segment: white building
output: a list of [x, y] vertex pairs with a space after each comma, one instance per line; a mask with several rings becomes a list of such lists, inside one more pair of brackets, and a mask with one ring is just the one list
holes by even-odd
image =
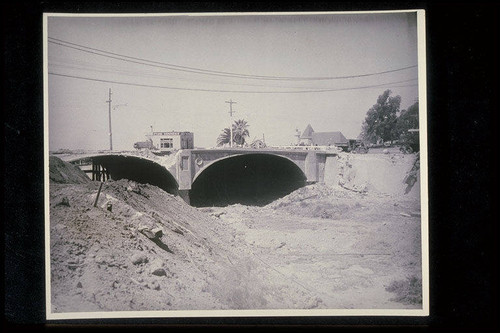
[[145, 136], [150, 140], [151, 140], [152, 146], [151, 148], [166, 151], [164, 150], [194, 149], [194, 134], [191, 132], [182, 132], [172, 131], [170, 132], [151, 132]]

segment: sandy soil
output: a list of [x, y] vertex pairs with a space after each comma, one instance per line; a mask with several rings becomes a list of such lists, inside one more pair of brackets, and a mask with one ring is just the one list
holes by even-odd
[[[51, 158], [50, 212], [50, 235], [51, 309], [53, 313], [107, 311], [245, 309], [402, 309], [422, 308], [420, 303], [400, 301], [388, 286], [411, 278], [421, 279], [420, 203], [418, 181], [405, 195], [407, 175], [415, 163], [415, 155], [363, 155], [341, 154], [334, 177], [325, 177], [325, 183], [306, 186], [264, 207], [236, 205], [220, 208], [195, 208], [154, 186], [125, 180], [104, 183], [96, 208], [94, 204], [100, 183], [84, 180], [75, 167]], [[150, 239], [147, 232], [161, 232], [161, 237]]]

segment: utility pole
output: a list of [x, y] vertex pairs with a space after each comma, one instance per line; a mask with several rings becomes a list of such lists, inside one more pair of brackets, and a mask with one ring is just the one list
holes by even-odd
[[113, 149], [112, 144], [112, 135], [111, 118], [111, 101], [112, 103], [111, 94], [112, 96], [111, 88], [109, 88], [109, 100], [105, 102], [109, 104], [108, 112], [109, 116], [109, 131], [110, 147], [110, 151], [114, 150]]
[[236, 102], [233, 102], [231, 98], [230, 101], [226, 101], [224, 102], [230, 104], [230, 112], [229, 110], [230, 118], [230, 146], [232, 149], [233, 139], [232, 120], [232, 115], [234, 111], [232, 109], [232, 104], [236, 104]]

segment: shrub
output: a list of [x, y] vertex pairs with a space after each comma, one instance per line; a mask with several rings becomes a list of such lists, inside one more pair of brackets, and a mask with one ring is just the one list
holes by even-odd
[[395, 293], [396, 297], [390, 300], [406, 304], [422, 304], [422, 280], [414, 276], [408, 278], [405, 280], [397, 280], [392, 282], [386, 289], [387, 291]]

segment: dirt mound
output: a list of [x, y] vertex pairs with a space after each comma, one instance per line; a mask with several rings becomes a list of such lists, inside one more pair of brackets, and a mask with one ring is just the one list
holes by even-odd
[[53, 156], [49, 156], [49, 175], [50, 181], [54, 183], [65, 184], [82, 184], [90, 182], [90, 180], [82, 170], [76, 166], [75, 166], [70, 163], [62, 161], [60, 158]]
[[362, 198], [359, 194], [348, 191], [338, 186], [332, 186], [324, 184], [314, 184], [303, 187], [272, 203], [267, 207], [277, 210], [284, 210], [298, 216], [337, 220], [351, 216], [354, 210], [362, 209]]
[[[51, 300], [53, 312], [105, 311], [229, 309], [276, 308], [297, 304], [297, 300], [309, 301], [302, 291], [288, 287], [286, 281], [263, 281], [269, 268], [248, 255], [245, 244], [238, 244], [236, 231], [230, 228], [226, 229], [215, 217], [188, 205], [178, 197], [173, 196], [154, 186], [122, 179], [104, 183], [97, 205], [93, 205], [98, 191], [99, 183], [95, 182], [84, 184], [51, 184], [50, 195], [50, 214]], [[308, 306], [299, 302], [297, 306]]]
[[[204, 239], [207, 231], [203, 230], [210, 221], [205, 215], [188, 206], [177, 198], [151, 185], [142, 185], [126, 180], [105, 182], [96, 207], [93, 206], [99, 185], [93, 182], [83, 185], [51, 184], [51, 254], [52, 312], [128, 310], [208, 309], [225, 307], [207, 291], [214, 282], [206, 276], [215, 275], [218, 269], [224, 269], [224, 264], [215, 265], [215, 269], [210, 269], [210, 264], [217, 260], [211, 244]], [[151, 231], [160, 232], [158, 238], [149, 238]]]

